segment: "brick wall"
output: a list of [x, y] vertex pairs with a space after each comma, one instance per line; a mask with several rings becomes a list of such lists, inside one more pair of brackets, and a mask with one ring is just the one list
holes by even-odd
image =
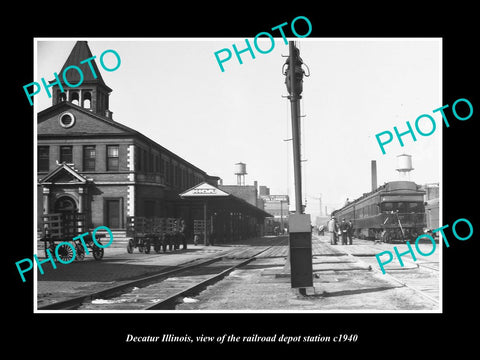
[[244, 186], [234, 185], [219, 185], [218, 188], [246, 201], [252, 205], [257, 207], [257, 191], [255, 186], [248, 185]]
[[92, 227], [97, 227], [105, 224], [106, 218], [105, 199], [121, 199], [121, 228], [125, 228], [125, 222], [127, 211], [127, 185], [95, 185], [93, 188], [89, 189], [91, 202], [91, 213]]

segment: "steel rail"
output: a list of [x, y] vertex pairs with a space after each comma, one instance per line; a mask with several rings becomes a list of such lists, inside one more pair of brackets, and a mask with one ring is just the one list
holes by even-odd
[[254, 255], [226, 269], [219, 273], [214, 275], [207, 279], [184, 290], [182, 290], [171, 296], [158, 302], [144, 309], [147, 310], [163, 310], [174, 309], [178, 298], [184, 296], [200, 292], [204, 288], [211, 284], [215, 283], [224, 277], [237, 268], [245, 265], [252, 261], [262, 253], [273, 247], [270, 246], [258, 252]]
[[[88, 294], [38, 307], [38, 310], [72, 310], [82, 305], [84, 302], [107, 297], [111, 297], [128, 289], [136, 287], [142, 287], [149, 283], [152, 283], [164, 280], [173, 275], [195, 268], [221, 261], [226, 258], [232, 255], [228, 252], [219, 256], [191, 264], [181, 265], [178, 268], [162, 272], [142, 278], [130, 281], [126, 283], [114, 286], [94, 293]], [[236, 268], [245, 265], [255, 259], [257, 256], [271, 248], [273, 246], [270, 246], [258, 252], [252, 256], [205, 280], [198, 284], [194, 285], [148, 307], [144, 310], [153, 310], [157, 308], [168, 307], [170, 303], [180, 296], [184, 293], [192, 293], [217, 281], [225, 276]]]
[[143, 286], [147, 283], [157, 281], [179, 272], [218, 261], [222, 260], [225, 256], [225, 254], [214, 258], [210, 258], [204, 261], [194, 263], [194, 264], [181, 265], [177, 268], [134, 280], [128, 282], [123, 284], [113, 286], [103, 290], [89, 294], [81, 295], [80, 296], [65, 300], [38, 307], [38, 310], [66, 310], [73, 309], [81, 305], [83, 302], [111, 296], [116, 293], [122, 292], [126, 289], [130, 288]]
[[202, 290], [208, 286], [218, 281], [224, 277], [237, 268], [247, 264], [255, 259], [255, 256], [250, 258], [242, 261], [230, 267], [219, 273], [212, 276], [207, 279], [184, 290], [182, 290], [169, 297], [158, 302], [153, 305], [144, 308], [144, 310], [174, 310], [177, 303], [177, 300], [181, 297], [199, 293]]

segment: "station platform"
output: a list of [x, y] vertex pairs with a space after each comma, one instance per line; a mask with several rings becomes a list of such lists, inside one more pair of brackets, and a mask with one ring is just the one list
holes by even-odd
[[[331, 245], [329, 237], [313, 235], [312, 245], [314, 290], [308, 296], [304, 296], [296, 289], [291, 289], [289, 272], [286, 268], [288, 249], [288, 236], [266, 237], [210, 246], [189, 244], [187, 249], [164, 253], [139, 253], [137, 249], [131, 255], [123, 248], [106, 248], [102, 261], [97, 261], [90, 255], [83, 260], [67, 264], [58, 264], [54, 270], [48, 262], [44, 265], [45, 275], [37, 274], [37, 306], [98, 291], [158, 272], [172, 269], [197, 260], [222, 256], [234, 258], [248, 258], [261, 252], [254, 261], [232, 272], [222, 280], [199, 293], [193, 301], [187, 301], [176, 306], [178, 311], [243, 311], [278, 312], [344, 311], [348, 312], [379, 311], [439, 311], [440, 305], [391, 277], [401, 273], [402, 279], [419, 278], [424, 282], [419, 285], [421, 289], [430, 291], [430, 297], [439, 298], [439, 273], [431, 270], [426, 276], [412, 261], [402, 267], [397, 263], [393, 262], [385, 267], [388, 274], [384, 276], [378, 269], [374, 255], [384, 251], [393, 251], [393, 245], [402, 253], [408, 248], [403, 244], [375, 244], [371, 241], [354, 239], [352, 245]], [[418, 261], [427, 261], [438, 266], [438, 251], [427, 259], [418, 259]]]

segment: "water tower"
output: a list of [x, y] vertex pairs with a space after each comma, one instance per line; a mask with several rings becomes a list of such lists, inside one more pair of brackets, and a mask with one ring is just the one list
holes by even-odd
[[247, 174], [246, 169], [246, 164], [241, 162], [235, 164], [235, 175], [237, 175], [237, 185], [244, 186], [245, 184], [245, 175]]
[[410, 177], [409, 172], [413, 170], [412, 163], [412, 156], [407, 154], [397, 155], [397, 167], [396, 171], [400, 172], [399, 173], [399, 179], [405, 181], [405, 180], [409, 181]]

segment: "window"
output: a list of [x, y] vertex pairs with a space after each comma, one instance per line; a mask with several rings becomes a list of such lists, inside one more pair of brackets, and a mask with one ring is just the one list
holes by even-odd
[[70, 95], [71, 99], [70, 100], [73, 104], [78, 105], [79, 105], [79, 93], [75, 91], [71, 92]]
[[169, 184], [171, 183], [171, 164], [169, 160], [165, 160], [165, 173], [166, 183]]
[[155, 215], [155, 201], [153, 200], [145, 200], [144, 203], [144, 216], [148, 218], [150, 217], [154, 217]]
[[162, 175], [166, 174], [165, 173], [165, 168], [166, 160], [162, 158], [160, 158], [160, 165], [159, 170]]
[[108, 145], [107, 148], [107, 171], [118, 171], [119, 169], [119, 149], [118, 145]]
[[173, 177], [173, 184], [176, 188], [178, 185], [178, 168], [176, 164], [172, 164], [173, 170], [172, 169]]
[[95, 163], [96, 151], [95, 146], [91, 145], [87, 145], [89, 146], [84, 146], [83, 151], [83, 170], [86, 171], [95, 171]]
[[393, 210], [393, 203], [392, 203], [385, 202], [380, 204], [380, 208], [382, 212], [389, 212]]
[[149, 172], [154, 172], [154, 162], [153, 153], [150, 152], [149, 155]]
[[182, 171], [182, 189], [187, 187], [187, 172], [186, 168], [183, 168]]
[[72, 127], [75, 123], [75, 118], [73, 114], [68, 112], [61, 114], [59, 118], [60, 125], [64, 128], [68, 128]]
[[83, 107], [87, 109], [90, 109], [91, 107], [91, 103], [92, 97], [90, 92], [84, 92], [83, 95]]
[[65, 162], [67, 163], [71, 163], [73, 162], [72, 151], [72, 146], [60, 146], [60, 161], [61, 163]]
[[142, 162], [143, 160], [142, 167], [144, 172], [148, 172], [148, 166], [147, 151], [143, 149], [142, 152]]
[[37, 159], [37, 163], [38, 171], [44, 171], [48, 172], [49, 170], [49, 146], [39, 146], [38, 148]]
[[142, 165], [142, 149], [138, 147], [137, 146], [135, 153], [136, 163], [136, 167], [135, 167], [137, 171], [141, 172], [143, 168]]
[[423, 213], [424, 211], [424, 204], [419, 202], [418, 203], [412, 202], [410, 203], [408, 203], [408, 212], [411, 213]]
[[157, 173], [160, 172], [161, 165], [160, 165], [162, 160], [161, 159], [160, 155], [155, 157], [156, 165], [156, 171]]

